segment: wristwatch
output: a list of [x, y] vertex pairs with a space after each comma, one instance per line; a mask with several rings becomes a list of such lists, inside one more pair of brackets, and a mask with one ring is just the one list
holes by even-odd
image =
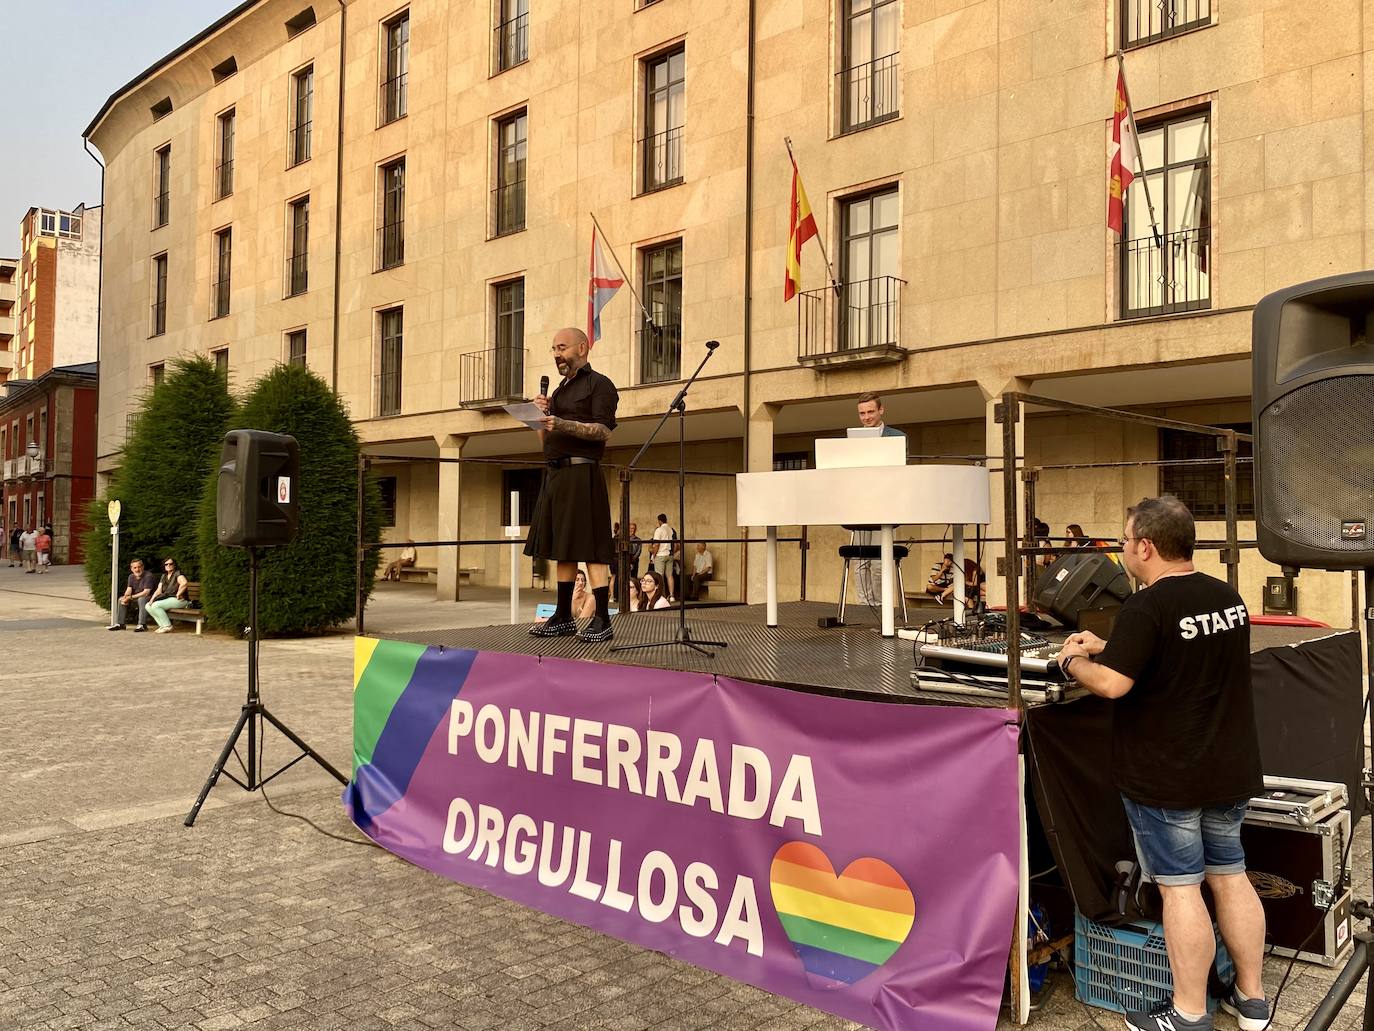
[[1064, 675], [1071, 678], [1070, 667], [1073, 660], [1080, 657], [1079, 655], [1071, 655], [1058, 665]]

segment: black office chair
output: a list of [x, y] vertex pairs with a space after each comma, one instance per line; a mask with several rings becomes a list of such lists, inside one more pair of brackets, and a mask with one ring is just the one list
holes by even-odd
[[[839, 623], [844, 623], [851, 562], [869, 560], [880, 562], [882, 557], [882, 549], [880, 544], [854, 544], [854, 534], [863, 531], [879, 532], [882, 527], [875, 525], [847, 525], [843, 527], [851, 531], [851, 543], [838, 548], [839, 554], [844, 562], [838, 612]], [[903, 624], [907, 622], [907, 609], [901, 567], [901, 562], [909, 555], [909, 550], [906, 546], [894, 544], [893, 553], [896, 576], [897, 595], [900, 601]]]

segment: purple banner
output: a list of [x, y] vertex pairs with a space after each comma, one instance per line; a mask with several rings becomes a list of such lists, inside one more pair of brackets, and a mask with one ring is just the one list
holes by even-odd
[[1003, 711], [852, 701], [705, 675], [497, 653], [439, 649], [359, 638], [355, 675], [355, 768], [344, 799], [356, 824], [383, 847], [430, 871], [873, 1027], [888, 1029], [993, 1029], [997, 1020], [1015, 920], [1019, 834], [1016, 724]]

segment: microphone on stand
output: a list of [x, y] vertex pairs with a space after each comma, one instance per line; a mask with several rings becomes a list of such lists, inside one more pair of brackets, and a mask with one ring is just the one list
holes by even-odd
[[539, 392], [541, 396], [547, 396], [549, 384], [549, 377], [545, 375], [540, 378], [540, 388]]

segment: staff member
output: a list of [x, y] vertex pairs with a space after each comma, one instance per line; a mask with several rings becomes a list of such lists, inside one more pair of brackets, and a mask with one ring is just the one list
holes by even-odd
[[534, 402], [545, 414], [540, 432], [547, 467], [524, 551], [526, 555], [556, 562], [557, 606], [551, 618], [529, 630], [532, 636], [572, 636], [578, 629], [571, 605], [578, 562], [585, 563], [595, 602], [595, 613], [579, 637], [587, 642], [605, 641], [613, 636], [609, 613], [609, 566], [613, 558], [609, 497], [600, 465], [609, 436], [615, 427], [619, 393], [609, 378], [593, 370], [589, 363], [590, 344], [583, 332], [572, 327], [559, 330], [553, 338], [552, 354], [562, 380], [550, 398], [541, 394]]
[[[862, 428], [881, 429], [881, 436], [888, 437], [892, 436], [905, 438], [905, 432], [885, 424], [885, 409], [881, 396], [873, 392], [867, 392], [859, 396], [857, 403], [857, 414]], [[856, 571], [856, 581], [861, 602], [871, 607], [881, 605], [882, 565], [880, 560], [863, 559], [858, 561]], [[880, 530], [855, 530], [851, 544], [878, 547], [881, 541]]]
[[1221, 1006], [1236, 1016], [1242, 1031], [1262, 1031], [1270, 1017], [1261, 979], [1265, 929], [1264, 912], [1246, 873], [1240, 831], [1248, 800], [1264, 789], [1251, 689], [1249, 616], [1241, 597], [1228, 585], [1193, 569], [1195, 526], [1191, 512], [1174, 497], [1148, 498], [1129, 510], [1121, 543], [1126, 570], [1145, 586], [1124, 603], [1107, 642], [1086, 631], [1072, 636], [1057, 657], [1061, 668], [1094, 694], [1114, 700], [1111, 773], [1125, 806], [1143, 873], [1159, 886], [1164, 906], [1164, 930], [1174, 987], [1173, 998], [1152, 1009], [1126, 1013], [1126, 1024], [1137, 1031], [1211, 1031], [1205, 991], [1216, 948], [1212, 924], [1200, 890], [1205, 879], [1216, 903], [1218, 926], [1236, 968], [1236, 982]]

